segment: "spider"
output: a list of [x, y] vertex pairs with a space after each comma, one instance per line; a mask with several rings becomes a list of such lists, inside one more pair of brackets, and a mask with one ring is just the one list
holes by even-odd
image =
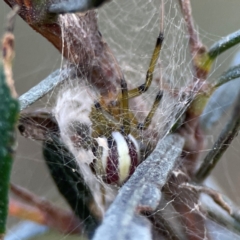
[[[138, 164], [142, 161], [142, 155], [150, 151], [147, 146], [141, 147], [139, 141], [141, 138], [139, 132], [146, 130], [149, 126], [163, 96], [163, 91], [159, 90], [156, 96], [150, 111], [142, 123], [138, 122], [129, 108], [129, 99], [139, 96], [148, 90], [152, 82], [154, 70], [159, 57], [164, 37], [162, 31], [159, 32], [156, 43], [150, 62], [144, 83], [136, 88], [129, 90], [125, 79], [121, 79], [121, 91], [114, 106], [110, 108], [105, 107], [100, 101], [94, 101], [89, 112], [89, 118], [92, 124], [85, 124], [82, 119], [84, 111], [78, 110], [81, 116], [78, 120], [73, 120], [68, 128], [68, 139], [64, 138], [64, 129], [61, 129], [61, 124], [57, 113], [49, 118], [50, 114], [39, 111], [37, 115], [31, 114], [31, 117], [22, 116], [18, 128], [22, 135], [40, 140], [50, 139], [53, 133], [57, 133], [58, 137], [61, 136], [63, 142], [69, 147], [69, 138], [75, 149], [91, 150], [95, 158], [90, 164], [90, 168], [97, 176], [101, 176], [102, 180], [107, 183], [121, 186], [133, 173]], [[31, 121], [37, 122], [37, 129], [35, 131]], [[76, 112], [79, 102], [72, 111]], [[58, 111], [62, 111], [62, 106], [60, 106]], [[73, 105], [74, 100], [71, 99], [71, 105]], [[65, 113], [62, 113], [64, 119], [66, 117]], [[84, 99], [82, 95], [80, 100]], [[66, 104], [63, 100], [62, 104]], [[70, 97], [74, 98], [71, 94]]]
[[92, 139], [87, 140], [86, 135], [81, 133], [86, 132], [79, 129], [78, 133], [82, 137], [81, 144], [87, 143], [86, 147], [90, 145], [96, 158], [91, 165], [93, 172], [102, 177], [103, 181], [109, 184], [113, 184], [122, 185], [133, 173], [138, 164], [141, 162], [141, 150], [138, 141], [139, 137], [137, 131], [142, 131], [147, 129], [151, 122], [155, 112], [158, 107], [163, 95], [163, 91], [159, 90], [156, 96], [150, 111], [143, 122], [139, 123], [135, 118], [129, 108], [129, 99], [136, 97], [146, 92], [149, 88], [152, 82], [154, 70], [159, 57], [164, 37], [161, 30], [156, 40], [156, 44], [151, 59], [144, 83], [138, 87], [130, 90], [128, 90], [127, 84], [124, 78], [121, 81], [121, 92], [118, 97], [119, 110], [117, 114], [113, 115], [106, 109], [101, 104], [99, 101], [95, 101], [91, 112], [91, 116], [92, 123], [95, 128], [91, 137], [101, 137], [107, 147], [103, 147], [99, 146], [99, 143]]

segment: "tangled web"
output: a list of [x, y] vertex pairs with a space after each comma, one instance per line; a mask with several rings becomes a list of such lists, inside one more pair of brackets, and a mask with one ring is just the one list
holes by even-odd
[[[179, 9], [178, 2], [173, 0], [165, 0], [164, 25], [164, 40], [160, 56], [156, 65], [154, 73], [153, 81], [148, 91], [135, 99], [130, 104], [130, 109], [135, 117], [140, 123], [144, 119], [149, 112], [155, 97], [159, 90], [163, 90], [164, 94], [160, 104], [155, 113], [150, 127], [139, 138], [145, 145], [152, 144], [151, 150], [154, 148], [158, 140], [165, 137], [181, 114], [182, 110], [187, 107], [188, 99], [181, 99], [182, 94], [190, 84], [194, 77], [191, 58], [186, 35], [185, 22]], [[115, 56], [130, 90], [139, 86], [145, 81], [146, 74], [158, 34], [160, 30], [160, 5], [158, 0], [150, 1], [139, 0], [131, 1], [125, 0], [120, 2], [115, 0], [98, 10], [98, 21], [99, 29]], [[116, 195], [117, 187], [112, 187], [105, 184], [100, 177], [95, 178], [90, 168], [86, 167], [91, 163], [94, 158], [92, 148], [87, 141], [84, 144], [84, 148], [80, 147], [74, 142], [73, 137], [76, 130], [76, 123], [80, 123], [87, 127], [86, 132], [92, 136], [94, 126], [91, 117], [91, 112], [95, 101], [99, 101], [101, 95], [101, 91], [89, 83], [87, 73], [88, 69], [80, 69], [81, 74], [80, 78], [73, 77], [68, 79], [60, 88], [55, 89], [53, 95], [56, 95], [56, 100], [52, 108], [52, 112], [56, 119], [60, 129], [62, 140], [74, 156], [78, 163], [85, 180], [91, 189], [95, 199], [103, 214]], [[165, 201], [156, 214], [161, 212], [167, 222], [174, 222], [177, 217], [175, 211], [171, 212], [171, 202]], [[62, 21], [62, 27], [63, 37], [68, 34], [70, 28], [74, 36], [74, 32], [82, 31], [82, 26], [71, 28], [66, 21]], [[94, 64], [99, 65], [90, 61], [84, 64], [85, 68], [93, 68]], [[189, 212], [194, 211], [198, 211], [198, 205], [193, 206], [189, 203]], [[65, 39], [64, 45], [70, 49], [74, 43]], [[70, 63], [66, 63], [69, 68], [73, 65], [78, 68], [78, 62], [73, 61]], [[224, 234], [219, 231], [215, 239], [221, 239]], [[193, 230], [187, 226], [183, 224], [187, 232]], [[188, 206], [188, 199], [180, 199]], [[121, 87], [119, 83], [116, 88], [120, 91]], [[75, 15], [69, 14], [69, 18], [74, 18]], [[75, 59], [77, 56], [69, 56], [70, 59]], [[81, 50], [85, 49], [79, 49], [79, 54], [81, 57]], [[121, 128], [121, 118], [118, 127]], [[106, 188], [102, 192], [102, 186]], [[95, 43], [89, 41], [90, 45]], [[190, 233], [194, 236], [194, 231]], [[214, 225], [214, 221], [210, 224]]]
[[[152, 130], [145, 137], [151, 141], [161, 138], [167, 134], [178, 116], [180, 109], [187, 106], [187, 99], [181, 99], [181, 94], [185, 89], [193, 78], [191, 62], [189, 51], [186, 39], [185, 24], [176, 1], [166, 1], [164, 17], [164, 40], [160, 56], [156, 65], [152, 84], [146, 93], [135, 99], [134, 103], [130, 103], [130, 109], [139, 121], [143, 120], [150, 110], [156, 95], [161, 88], [164, 92], [160, 105], [154, 115], [151, 126]], [[114, 1], [99, 10], [98, 15], [99, 30], [112, 50], [118, 62], [122, 72], [128, 84], [128, 88], [132, 89], [137, 87], [144, 83], [154, 47], [158, 35], [160, 31], [160, 6], [159, 1], [138, 2], [134, 1], [124, 1], [120, 4]], [[80, 69], [83, 74], [83, 78], [76, 81], [70, 81], [62, 88], [70, 88], [75, 89], [73, 95], [80, 94], [76, 98], [80, 99], [80, 105], [86, 103], [81, 103], [82, 99], [81, 94], [85, 95], [89, 95], [89, 104], [87, 112], [90, 113], [93, 102], [98, 100], [100, 93], [85, 80], [84, 75], [85, 69]], [[66, 21], [63, 21], [62, 26], [63, 34], [68, 32], [70, 27]], [[74, 43], [70, 40], [64, 43], [69, 49]], [[89, 62], [89, 64], [85, 64], [85, 68], [92, 68], [94, 64], [98, 63]], [[67, 113], [62, 111], [63, 119], [67, 116], [71, 118], [76, 118]], [[71, 31], [82, 31], [82, 25], [77, 29], [71, 29]], [[178, 88], [179, 96], [172, 98]], [[59, 95], [60, 101], [66, 102], [60, 98], [64, 95], [61, 91]], [[120, 92], [120, 82], [116, 87]], [[70, 19], [75, 17], [69, 14]], [[136, 8], [137, 4], [142, 8]], [[88, 44], [94, 44], [94, 40], [92, 42]], [[82, 85], [85, 81], [85, 87]], [[103, 82], [108, 80], [102, 79]], [[75, 90], [79, 87], [79, 91]], [[75, 58], [71, 56], [68, 58]], [[77, 112], [76, 115], [80, 116]]]

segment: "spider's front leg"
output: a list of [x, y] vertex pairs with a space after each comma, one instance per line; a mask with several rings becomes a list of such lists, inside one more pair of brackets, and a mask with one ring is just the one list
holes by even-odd
[[[122, 78], [121, 83], [122, 95], [120, 105], [121, 116], [122, 128], [122, 132], [126, 134], [126, 135], [130, 134], [130, 129], [131, 127], [129, 113], [129, 98], [128, 94], [129, 92], [127, 88], [127, 84], [125, 80], [123, 79]], [[163, 92], [161, 89], [157, 94], [155, 98], [154, 102], [150, 111], [145, 119], [143, 123], [138, 123], [135, 127], [140, 130], [146, 130], [150, 124], [154, 115], [156, 111], [159, 106], [161, 100], [163, 96]]]
[[[160, 54], [161, 49], [164, 38], [163, 32], [161, 30], [157, 39], [156, 44], [153, 52], [147, 73], [145, 83], [136, 88], [133, 89], [128, 91], [126, 81], [122, 78], [121, 85], [122, 91], [122, 95], [118, 97], [120, 103], [121, 109], [121, 111], [124, 117], [123, 118], [123, 128], [129, 135], [129, 129], [130, 125], [129, 118], [129, 113], [128, 100], [131, 98], [136, 97], [147, 91], [150, 86], [152, 82], [153, 77], [153, 73], [158, 59]], [[145, 119], [143, 123], [138, 123], [136, 126], [137, 129], [142, 130], [146, 130], [150, 124], [154, 115], [156, 110], [158, 107], [163, 95], [163, 91], [159, 90], [161, 91], [158, 92], [152, 107], [149, 113]]]
[[[128, 91], [128, 99], [130, 99], [138, 96], [147, 91], [151, 85], [153, 77], [153, 73], [156, 66], [157, 61], [159, 57], [162, 45], [164, 39], [164, 35], [162, 31], [161, 30], [157, 38], [156, 43], [151, 59], [146, 76], [145, 82], [143, 84], [136, 88], [132, 89]], [[121, 99], [121, 96], [118, 96], [118, 99]]]
[[161, 100], [163, 96], [163, 92], [161, 89], [157, 94], [155, 98], [154, 102], [150, 111], [145, 119], [143, 123], [138, 123], [137, 128], [140, 130], [146, 130], [150, 124], [154, 115], [156, 111], [159, 106]]
[[128, 91], [127, 84], [125, 80], [126, 79], [121, 79], [121, 89], [122, 95], [120, 105], [120, 119], [122, 127], [122, 132], [127, 135], [130, 134], [131, 127], [130, 123], [129, 110], [129, 102]]

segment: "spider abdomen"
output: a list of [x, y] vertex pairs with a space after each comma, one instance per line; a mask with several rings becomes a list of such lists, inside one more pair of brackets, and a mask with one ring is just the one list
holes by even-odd
[[124, 183], [133, 173], [135, 169], [140, 162], [140, 152], [138, 143], [132, 135], [125, 136], [118, 132], [112, 132], [111, 137], [106, 139], [108, 148], [103, 149], [100, 159], [102, 164], [102, 167], [104, 172], [103, 179], [106, 183], [111, 184], [116, 184], [120, 185]]

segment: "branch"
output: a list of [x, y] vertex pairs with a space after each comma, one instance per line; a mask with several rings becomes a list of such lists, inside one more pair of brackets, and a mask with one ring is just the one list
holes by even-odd
[[39, 0], [28, 1], [8, 0], [4, 0], [11, 8], [17, 4], [20, 6], [19, 16], [25, 21], [36, 31], [51, 42], [66, 59], [78, 69], [78, 75], [86, 77], [91, 85], [98, 89], [101, 96], [110, 98], [108, 101], [115, 100], [119, 90], [120, 81], [123, 77], [121, 70], [111, 50], [106, 43], [98, 29], [96, 13], [92, 10], [86, 12], [81, 14], [67, 14], [61, 15], [50, 13], [48, 12], [48, 8], [51, 3], [47, 0], [37, 1]]
[[214, 145], [211, 151], [208, 153], [200, 167], [195, 176], [195, 181], [200, 182], [204, 181], [205, 178], [208, 177], [211, 172], [222, 156], [230, 145], [233, 140], [237, 135], [240, 128], [240, 93], [239, 93], [231, 116], [223, 131], [221, 133]]
[[211, 47], [210, 48], [208, 52], [209, 57], [213, 60], [221, 54], [232, 47], [240, 43], [240, 30], [237, 31], [226, 36], [221, 40], [216, 43]]
[[12, 68], [12, 64], [15, 54], [14, 49], [15, 39], [13, 33], [15, 18], [19, 10], [19, 6], [15, 6], [8, 16], [8, 21], [6, 29], [6, 31], [2, 40], [2, 53], [4, 69], [4, 72], [9, 89], [10, 88], [12, 96], [15, 98], [17, 97], [17, 93], [15, 89], [13, 77]]
[[183, 185], [182, 183], [180, 187], [187, 188], [191, 190], [193, 190], [199, 193], [204, 193], [211, 197], [216, 204], [217, 204], [223, 209], [230, 215], [234, 214], [233, 213], [233, 211], [230, 205], [225, 201], [220, 193], [208, 187], [200, 186], [193, 185], [188, 183], [184, 183]]
[[[205, 131], [210, 131], [216, 127], [217, 123], [226, 113], [231, 107], [234, 103], [237, 97], [240, 90], [240, 77], [238, 77], [239, 72], [240, 68], [240, 52], [238, 51], [235, 55], [230, 66], [233, 66], [225, 73], [223, 73], [221, 77], [214, 83], [216, 87], [218, 83], [218, 87], [210, 98], [207, 104], [201, 117], [201, 125]], [[224, 83], [222, 86], [220, 82]], [[234, 67], [238, 65], [238, 68]]]
[[236, 80], [235, 79], [240, 77], [240, 64], [238, 65], [237, 65], [233, 67], [232, 67], [222, 74], [222, 75], [217, 81], [214, 86], [216, 88], [220, 87], [220, 86], [229, 82], [232, 80]]
[[221, 40], [216, 43], [211, 47], [210, 47], [209, 51], [204, 53], [198, 60], [200, 68], [201, 68], [208, 73], [209, 73], [210, 70], [213, 62], [218, 56], [227, 50], [234, 46], [240, 42], [240, 30], [236, 32], [228, 35]]
[[192, 16], [192, 12], [190, 0], [179, 0], [181, 9], [184, 19], [186, 23], [187, 30], [189, 35], [189, 43], [191, 52], [193, 57], [195, 56], [196, 52], [199, 48], [199, 47], [203, 47], [203, 45], [200, 41], [198, 37], [197, 32], [194, 27], [194, 22]]
[[5, 237], [6, 240], [16, 240], [16, 236], [19, 238], [17, 239], [25, 240], [34, 239], [34, 237], [36, 237], [45, 233], [49, 231], [49, 228], [46, 226], [35, 223], [31, 221], [21, 221], [21, 222], [16, 225], [15, 225], [9, 229], [8, 229], [7, 233]]
[[205, 80], [208, 74], [210, 69], [208, 68], [203, 67], [203, 63], [205, 59], [206, 48], [205, 47], [200, 40], [198, 36], [197, 32], [194, 27], [194, 22], [192, 16], [192, 12], [190, 0], [179, 0], [180, 7], [186, 24], [189, 40], [189, 46], [193, 61], [193, 66], [195, 70], [196, 74], [195, 78], [193, 80], [195, 81], [200, 79]]
[[140, 215], [143, 212], [154, 212], [158, 206], [161, 199], [161, 189], [167, 181], [169, 176], [174, 168], [183, 148], [184, 142], [183, 138], [176, 134], [174, 135], [169, 135], [164, 139], [159, 141], [155, 149], [149, 157], [137, 168], [135, 172], [126, 184], [121, 189], [117, 197], [106, 213], [105, 217], [102, 224], [96, 232], [93, 240], [101, 240], [103, 235], [105, 240], [112, 239], [120, 240], [129, 239], [151, 239], [151, 227], [147, 219]]
[[37, 222], [58, 230], [59, 232], [66, 233], [78, 234], [82, 232], [82, 225], [80, 220], [74, 216], [74, 214], [70, 211], [64, 210], [56, 206], [50, 202], [41, 198], [40, 198], [27, 190], [23, 188], [13, 184], [11, 184], [11, 192], [15, 194], [19, 198], [23, 201], [27, 203], [26, 207], [22, 204], [15, 202], [17, 209], [21, 209], [20, 214], [25, 211], [28, 212], [30, 207], [34, 207], [35, 211], [35, 217], [39, 212], [38, 221]]
[[73, 68], [67, 68], [63, 70], [59, 69], [52, 73], [46, 78], [29, 90], [18, 98], [21, 106], [20, 109], [21, 111], [25, 109], [38, 100], [44, 96], [49, 92], [54, 89], [54, 88], [65, 80], [71, 78], [71, 76], [75, 74], [75, 69]]
[[110, 1], [108, 0], [80, 0], [70, 1], [58, 0], [49, 6], [49, 12], [52, 13], [57, 13], [59, 14], [66, 13], [83, 12], [100, 7], [104, 3]]
[[233, 218], [227, 214], [224, 213], [226, 212], [221, 212], [215, 209], [213, 211], [212, 207], [208, 207], [208, 205], [204, 204], [202, 204], [202, 208], [206, 216], [210, 219], [212, 219], [219, 224], [225, 228], [226, 228], [231, 231], [231, 230], [240, 234], [240, 225], [239, 221], [237, 221]]

